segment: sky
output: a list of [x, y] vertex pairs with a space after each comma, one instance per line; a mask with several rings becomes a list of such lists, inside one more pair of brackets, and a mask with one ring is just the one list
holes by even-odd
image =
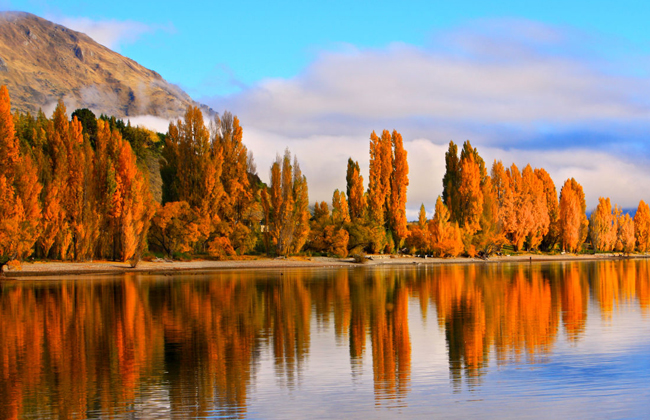
[[[588, 208], [594, 209], [601, 195], [626, 208], [636, 208], [639, 200], [650, 201], [650, 33], [647, 27], [650, 3], [646, 1], [449, 1], [268, 2], [160, 1], [156, 4], [117, 0], [106, 2], [0, 0], [1, 9], [26, 11], [88, 34], [99, 42], [157, 72], [198, 100], [218, 111], [228, 110], [239, 116], [244, 128], [244, 142], [254, 153], [260, 176], [266, 181], [272, 160], [287, 147], [297, 156], [309, 184], [311, 201], [330, 200], [335, 188], [344, 189], [347, 158], [358, 159], [367, 182], [369, 133], [396, 129], [403, 135], [411, 171], [407, 206], [409, 219], [414, 219], [422, 202], [430, 214], [443, 185], [444, 155], [450, 140], [460, 144], [469, 139], [490, 167], [495, 159], [523, 168], [526, 164], [547, 169], [559, 190], [566, 179], [573, 177], [584, 186]], [[156, 128], [164, 131], [167, 122], [159, 120]]]

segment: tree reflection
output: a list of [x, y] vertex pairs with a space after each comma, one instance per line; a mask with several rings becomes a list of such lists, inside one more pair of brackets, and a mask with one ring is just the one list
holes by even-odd
[[524, 358], [531, 363], [542, 363], [553, 348], [561, 329], [571, 342], [579, 342], [585, 333], [590, 295], [604, 320], [609, 320], [619, 307], [637, 303], [646, 314], [650, 306], [650, 262], [643, 260], [584, 263], [459, 265], [338, 270], [323, 272], [290, 271], [280, 272], [237, 271], [182, 277], [125, 276], [118, 281], [99, 278], [54, 282], [5, 282], [0, 285], [0, 419], [31, 417], [124, 417], [132, 413], [142, 417], [198, 418], [219, 416], [246, 417], [251, 393], [264, 353], [269, 355], [278, 385], [290, 390], [297, 389], [310, 354], [312, 321], [320, 331], [331, 331], [338, 346], [349, 352], [352, 379], [359, 378], [364, 364], [371, 367], [375, 404], [392, 407], [405, 405], [412, 379], [412, 340], [409, 324], [409, 305], [425, 319], [436, 319], [446, 341], [451, 380], [456, 389], [479, 386], [489, 363], [506, 364]]

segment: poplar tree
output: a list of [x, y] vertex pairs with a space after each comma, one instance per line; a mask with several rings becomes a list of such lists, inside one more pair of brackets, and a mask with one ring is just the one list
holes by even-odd
[[7, 87], [3, 85], [0, 89], [0, 269], [10, 259], [21, 259], [29, 255], [38, 235], [38, 224], [41, 212], [38, 197], [42, 187], [37, 178], [37, 171], [29, 152], [22, 154], [15, 130], [9, 95]]
[[366, 209], [366, 198], [364, 194], [363, 178], [360, 172], [359, 163], [354, 161], [350, 158], [348, 162], [346, 177], [347, 185], [346, 189], [347, 193], [350, 217], [353, 222], [356, 223], [365, 217]]
[[650, 245], [650, 207], [641, 199], [634, 217], [635, 235], [637, 246], [639, 252], [647, 252]]
[[460, 161], [458, 157], [458, 149], [454, 142], [450, 141], [448, 150], [445, 155], [445, 162], [446, 170], [442, 180], [443, 186], [442, 200], [449, 211], [453, 221], [458, 221], [459, 207], [460, 198], [458, 194], [460, 183]]
[[617, 217], [612, 211], [611, 203], [609, 198], [599, 197], [599, 203], [589, 219], [589, 234], [594, 250], [599, 251], [610, 251], [614, 249], [617, 239]]
[[561, 241], [563, 249], [569, 252], [573, 252], [579, 250], [583, 243], [587, 235], [586, 231], [588, 226], [585, 210], [586, 206], [583, 193], [582, 188], [573, 178], [566, 180], [560, 192], [560, 215], [559, 217]]
[[535, 169], [535, 174], [542, 182], [544, 195], [546, 196], [547, 213], [549, 218], [549, 224], [548, 231], [542, 239], [541, 248], [546, 251], [552, 250], [555, 246], [560, 236], [559, 219], [559, 206], [558, 197], [555, 185], [550, 176], [545, 169], [541, 168], [539, 169]]
[[446, 256], [454, 257], [460, 254], [463, 249], [463, 244], [460, 230], [458, 223], [450, 221], [450, 213], [439, 195], [436, 203], [434, 217], [429, 222], [428, 228], [431, 236], [431, 244], [430, 246], [433, 251], [434, 255], [443, 257]]
[[296, 158], [291, 165], [291, 154], [287, 148], [283, 158], [277, 157], [271, 168], [271, 185], [262, 191], [262, 202], [265, 218], [265, 232], [267, 247], [273, 245], [277, 255], [287, 255], [300, 252], [309, 236], [309, 228], [308, 189], [306, 177], [301, 172]]
[[254, 245], [255, 233], [254, 225], [260, 220], [254, 217], [255, 209], [259, 204], [255, 202], [253, 189], [249, 177], [251, 170], [248, 163], [252, 161], [252, 156], [243, 143], [243, 130], [237, 116], [233, 116], [230, 112], [226, 111], [220, 116], [216, 116], [211, 128], [213, 148], [219, 151], [223, 159], [220, 180], [224, 190], [220, 205], [220, 218], [225, 225], [223, 233], [227, 236], [234, 249], [241, 254], [247, 251]]
[[391, 140], [393, 148], [393, 157], [391, 181], [390, 218], [390, 227], [393, 234], [396, 247], [399, 248], [408, 235], [406, 215], [407, 189], [409, 184], [408, 175], [409, 170], [407, 159], [407, 153], [403, 146], [403, 142], [401, 134], [394, 130], [391, 136]]

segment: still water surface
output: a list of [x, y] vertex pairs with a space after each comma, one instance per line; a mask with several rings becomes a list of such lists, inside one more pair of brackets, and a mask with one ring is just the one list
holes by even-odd
[[650, 418], [650, 261], [620, 261], [432, 266], [268, 271], [232, 271], [170, 276], [137, 275], [78, 277], [56, 280], [0, 283], [0, 419], [21, 418], [329, 418], [469, 418]]

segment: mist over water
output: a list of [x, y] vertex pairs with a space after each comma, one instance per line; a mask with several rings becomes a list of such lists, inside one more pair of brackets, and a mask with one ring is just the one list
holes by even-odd
[[650, 390], [650, 262], [643, 260], [585, 262], [423, 266], [318, 270], [246, 270], [172, 276], [137, 275], [80, 277], [50, 281], [12, 281], [0, 283], [0, 418], [308, 418], [452, 417], [581, 418], [644, 417]]

